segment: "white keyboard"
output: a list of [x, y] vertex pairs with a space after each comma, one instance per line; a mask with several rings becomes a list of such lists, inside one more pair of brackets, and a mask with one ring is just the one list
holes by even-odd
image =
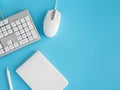
[[35, 26], [29, 13], [26, 9], [25, 11], [23, 11], [19, 13], [5, 19], [1, 21], [0, 22], [0, 57], [5, 55], [16, 50], [25, 46], [36, 41], [40, 39], [40, 36]]

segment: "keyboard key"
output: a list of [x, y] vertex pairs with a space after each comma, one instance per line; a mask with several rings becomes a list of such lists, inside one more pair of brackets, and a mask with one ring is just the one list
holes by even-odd
[[29, 28], [30, 30], [34, 29], [34, 27], [30, 25]]
[[30, 19], [29, 16], [26, 16], [25, 19], [27, 21], [31, 20]]
[[0, 49], [0, 54], [3, 54], [4, 52], [4, 50], [2, 49]]
[[25, 32], [28, 32], [29, 30], [27, 26], [25, 29], [24, 27]]
[[16, 23], [16, 25], [20, 25], [21, 24], [19, 20], [17, 20]]
[[8, 32], [10, 34], [14, 33], [13, 32], [12, 29], [9, 29]]
[[20, 23], [24, 23], [25, 21], [25, 19], [23, 17], [20, 21], [22, 22]]
[[14, 47], [18, 47], [19, 45], [17, 41], [15, 44], [14, 42]]
[[18, 29], [22, 29], [22, 25], [20, 25], [19, 24]]
[[24, 39], [20, 41], [19, 40], [20, 45], [22, 45], [28, 42], [28, 39], [26, 38]]
[[14, 33], [16, 34], [14, 35], [19, 36], [20, 34], [20, 32], [18, 31]]
[[6, 28], [4, 27], [1, 28], [2, 31], [6, 31]]
[[8, 45], [12, 44], [12, 40], [8, 40], [7, 43]]
[[6, 29], [10, 29], [11, 28], [9, 24], [8, 26], [7, 24]]
[[34, 37], [30, 36], [28, 37], [29, 41], [32, 41], [34, 39], [32, 38]]
[[27, 37], [26, 34], [22, 34], [22, 38], [26, 38]]
[[15, 21], [14, 23], [13, 21], [11, 24], [12, 27], [15, 27], [16, 25]]
[[9, 50], [10, 50], [8, 46], [4, 48], [7, 53]]
[[27, 21], [27, 25], [29, 26], [33, 26], [32, 25], [31, 21]]
[[34, 28], [31, 22], [29, 20], [27, 23], [30, 30]]
[[14, 49], [14, 47], [12, 44], [10, 45], [9, 46], [10, 49]]
[[38, 38], [37, 34], [36, 34], [35, 30], [33, 30], [31, 31], [33, 38], [34, 36], [34, 39]]
[[28, 24], [24, 23], [22, 25], [24, 28], [28, 26], [26, 25]]
[[27, 32], [26, 34], [27, 36], [31, 36], [31, 32]]
[[4, 25], [2, 21], [0, 21], [0, 27]]
[[13, 28], [14, 32], [18, 31], [18, 29], [19, 28], [15, 27]]
[[27, 43], [28, 41], [28, 39], [26, 37], [24, 40], [24, 43]]
[[23, 39], [21, 38], [23, 37], [19, 36], [17, 38], [19, 41]]
[[8, 20], [9, 19], [6, 19], [3, 21], [5, 25], [9, 23]]
[[22, 28], [20, 31], [21, 34], [25, 33], [25, 32]]

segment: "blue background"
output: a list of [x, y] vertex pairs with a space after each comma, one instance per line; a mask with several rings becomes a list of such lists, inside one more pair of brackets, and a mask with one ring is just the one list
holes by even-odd
[[11, 74], [13, 82], [14, 90], [30, 90], [30, 89], [17, 74], [16, 71], [17, 67], [19, 66], [37, 50], [40, 50], [57, 68], [69, 81], [69, 86], [64, 90], [120, 90], [120, 0], [59, 0], [59, 4], [58, 9], [62, 14], [62, 18], [61, 23], [58, 34], [54, 38], [50, 39], [44, 36], [42, 27], [43, 23], [44, 17], [48, 9], [52, 9], [54, 6], [55, 0], [0, 0], [0, 9], [4, 14], [5, 17], [12, 15], [25, 9], [29, 10], [37, 28], [42, 38], [41, 40], [8, 55], [4, 57], [0, 58], [0, 90], [9, 90], [9, 89], [5, 72], [5, 68], [7, 67], [11, 70]]

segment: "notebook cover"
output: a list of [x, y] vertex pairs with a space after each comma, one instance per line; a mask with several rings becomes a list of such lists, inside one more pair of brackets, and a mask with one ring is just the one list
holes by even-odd
[[63, 90], [68, 84], [68, 82], [60, 72], [46, 59], [48, 58], [45, 58], [38, 50], [34, 55], [27, 60], [23, 65], [19, 67], [16, 71], [23, 80], [30, 86], [32, 90]]

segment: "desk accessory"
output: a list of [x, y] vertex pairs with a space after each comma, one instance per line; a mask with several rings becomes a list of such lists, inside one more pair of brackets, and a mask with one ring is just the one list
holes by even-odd
[[6, 73], [7, 77], [10, 90], [13, 90], [12, 82], [10, 72], [8, 68], [6, 68]]
[[61, 13], [57, 10], [58, 0], [56, 0], [56, 3], [54, 9], [50, 10], [49, 9], [45, 17], [43, 25], [44, 34], [48, 37], [50, 37], [50, 38], [55, 36], [57, 33], [60, 25], [61, 17]]
[[23, 11], [12, 16], [2, 20], [1, 22], [0, 20], [0, 57], [12, 52], [23, 47], [32, 43], [40, 39], [40, 36], [36, 28], [28, 11], [29, 10], [24, 10], [26, 11]]
[[62, 90], [67, 86], [68, 82], [58, 70], [46, 59], [48, 58], [44, 58], [46, 57], [42, 55], [42, 52], [41, 54], [38, 50], [34, 55], [27, 60], [24, 64], [19, 67], [16, 71], [23, 80], [30, 86], [32, 90]]

